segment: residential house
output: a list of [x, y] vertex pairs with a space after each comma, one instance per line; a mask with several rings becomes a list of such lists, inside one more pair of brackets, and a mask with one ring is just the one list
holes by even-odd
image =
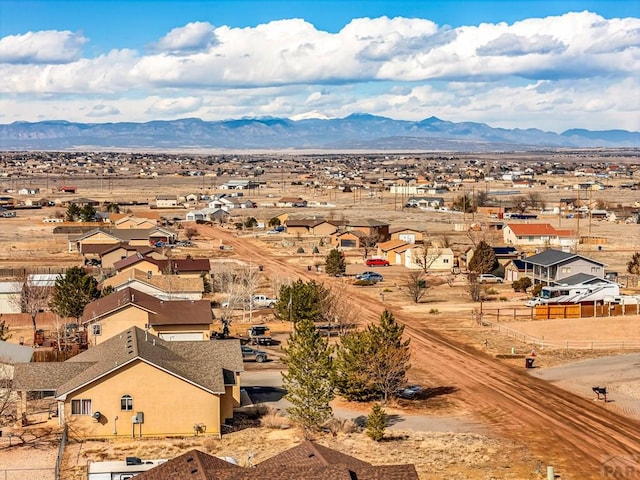
[[503, 230], [503, 237], [505, 244], [509, 245], [524, 246], [559, 246], [566, 250], [576, 246], [576, 242], [574, 232], [570, 230], [559, 230], [547, 223], [523, 223], [519, 224], [513, 223], [508, 223]]
[[366, 236], [375, 238], [377, 241], [382, 242], [389, 240], [390, 236], [389, 231], [389, 225], [388, 223], [372, 219], [363, 219], [365, 220], [349, 221], [346, 229], [350, 231], [360, 231]]
[[161, 274], [182, 275], [186, 277], [196, 277], [209, 276], [211, 268], [210, 259], [185, 258], [187, 259], [157, 259], [136, 254], [114, 263], [114, 267], [119, 273], [126, 272], [133, 269], [137, 269], [155, 275]]
[[374, 465], [312, 441], [308, 440], [251, 467], [242, 467], [197, 450], [192, 450], [181, 455], [136, 476], [136, 480], [166, 480], [171, 479], [212, 480], [218, 479], [231, 480], [263, 480], [267, 479], [288, 480], [310, 479], [323, 480], [419, 480], [414, 465], [408, 464], [384, 465]]
[[106, 246], [100, 245], [87, 245], [85, 250], [82, 252], [85, 258], [90, 258], [89, 253], [92, 247], [98, 247], [95, 253], [100, 260], [100, 263], [103, 269], [113, 269], [116, 262], [121, 260], [138, 254], [144, 257], [150, 257], [156, 259], [166, 259], [165, 256], [155, 249], [149, 246], [131, 246], [125, 243], [117, 243], [119, 244]]
[[283, 197], [276, 201], [276, 207], [306, 207], [308, 202], [300, 197]]
[[240, 374], [243, 370], [240, 343], [236, 340], [181, 342], [168, 342], [140, 328], [130, 327], [107, 340], [63, 362], [19, 363], [15, 365], [14, 386], [19, 396], [19, 415], [27, 411], [28, 392], [55, 391], [59, 424], [68, 424], [77, 437], [101, 437], [192, 436], [194, 432], [220, 436], [222, 424], [233, 417], [233, 408], [240, 405]]
[[443, 247], [431, 245], [415, 245], [406, 251], [405, 256], [405, 260], [404, 267], [411, 269], [424, 269], [425, 264], [427, 267], [427, 271], [451, 272], [454, 267], [454, 261], [455, 257], [453, 251], [448, 247]]
[[342, 231], [344, 232], [336, 231], [331, 237], [331, 244], [337, 248], [346, 249], [357, 248], [361, 248], [363, 240], [366, 235], [362, 232], [358, 230], [355, 231]]
[[6, 314], [21, 313], [20, 302], [23, 282], [8, 281], [4, 281], [0, 283], [0, 314]]
[[397, 239], [393, 239], [386, 242], [381, 242], [377, 244], [376, 256], [387, 260], [391, 264], [402, 264], [405, 262], [398, 261], [405, 257], [397, 254], [401, 251], [405, 253], [407, 249], [402, 247], [411, 248], [414, 244]]
[[399, 227], [395, 228], [390, 228], [390, 240], [400, 240], [404, 242], [413, 244], [417, 243], [421, 243], [423, 240], [423, 232], [419, 230], [411, 228], [403, 227]]
[[423, 209], [430, 209], [428, 210], [439, 209], [445, 206], [445, 201], [443, 197], [412, 197], [407, 200], [406, 207], [415, 207]]
[[520, 279], [526, 276], [527, 271], [525, 261], [521, 259], [511, 259], [505, 263], [504, 268], [504, 280], [507, 282], [512, 282]]
[[149, 272], [133, 268], [108, 278], [102, 282], [102, 288], [110, 287], [117, 291], [123, 290], [129, 288], [151, 295], [162, 300], [202, 300], [204, 289], [204, 281], [202, 277], [186, 277], [179, 275], [154, 275]]
[[165, 301], [132, 288], [128, 287], [91, 302], [85, 306], [81, 322], [88, 332], [89, 342], [94, 345], [98, 345], [124, 329], [133, 326], [145, 329], [165, 340], [178, 341], [209, 340], [210, 336], [211, 326], [213, 319], [210, 302], [205, 300]]
[[560, 250], [549, 249], [537, 254], [523, 259], [525, 263], [525, 275], [531, 278], [534, 283], [543, 283], [548, 285], [579, 273], [583, 273], [595, 276], [595, 277], [604, 278], [606, 264], [583, 256], [578, 254], [565, 252]]
[[62, 193], [66, 193], [75, 194], [77, 193], [77, 187], [73, 186], [61, 186], [58, 191]]
[[118, 219], [112, 222], [116, 229], [151, 229], [157, 226], [157, 220], [149, 218], [142, 218], [131, 216], [127, 216]]
[[230, 214], [229, 212], [221, 208], [203, 208], [205, 209], [191, 211], [187, 213], [185, 217], [187, 221], [207, 221], [212, 222], [225, 223], [229, 220]]
[[175, 243], [177, 237], [177, 233], [163, 227], [156, 227], [148, 229], [123, 229], [109, 228], [111, 229], [97, 228], [77, 237], [70, 237], [69, 242], [69, 252], [77, 251], [82, 253], [86, 245], [91, 244], [114, 245], [121, 243], [125, 243], [131, 246], [147, 246], [154, 245], [158, 242], [171, 243]]
[[155, 200], [156, 208], [177, 208], [182, 206], [178, 202], [178, 197], [175, 195], [158, 195]]

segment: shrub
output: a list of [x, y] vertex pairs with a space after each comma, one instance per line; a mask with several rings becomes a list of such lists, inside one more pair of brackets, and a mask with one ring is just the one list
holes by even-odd
[[492, 287], [486, 289], [486, 293], [489, 295], [494, 295], [498, 293], [498, 290]]
[[291, 427], [291, 420], [284, 416], [276, 409], [270, 409], [267, 413], [260, 418], [260, 424], [262, 427], [274, 429], [287, 429]]
[[372, 408], [371, 412], [367, 418], [366, 423], [366, 434], [373, 440], [377, 442], [381, 441], [383, 439], [387, 422], [386, 414], [379, 403], [375, 403]]
[[536, 297], [540, 296], [543, 286], [542, 284], [536, 284], [533, 288], [531, 293], [532, 293], [533, 296]]
[[499, 299], [500, 301], [505, 302], [508, 300], [507, 297], [503, 296], [500, 296]]
[[433, 308], [429, 310], [429, 314], [438, 314], [439, 312], [439, 310], [435, 308]]
[[298, 249], [296, 251], [297, 254], [301, 254], [305, 253], [304, 249], [302, 248], [304, 247], [298, 247]]
[[334, 435], [341, 433], [345, 434], [354, 433], [358, 431], [359, 429], [358, 425], [351, 419], [340, 419], [334, 417], [329, 420], [324, 426], [328, 431]]

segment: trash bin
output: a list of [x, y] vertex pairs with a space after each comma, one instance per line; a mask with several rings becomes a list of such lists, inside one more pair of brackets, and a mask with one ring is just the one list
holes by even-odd
[[312, 266], [308, 265], [310, 266], [307, 266], [307, 270], [310, 271], [312, 270]]
[[534, 368], [534, 364], [535, 358], [526, 358], [526, 368]]
[[259, 265], [258, 268], [261, 273], [264, 269], [264, 266], [263, 265]]

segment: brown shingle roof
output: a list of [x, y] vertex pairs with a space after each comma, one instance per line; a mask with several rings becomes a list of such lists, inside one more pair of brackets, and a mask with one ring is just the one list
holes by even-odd
[[260, 463], [254, 468], [244, 468], [229, 464], [208, 454], [193, 450], [139, 475], [135, 478], [142, 480], [172, 480], [189, 478], [195, 480], [419, 480], [414, 465], [394, 465], [376, 466], [311, 441], [306, 441], [301, 444]]
[[107, 296], [86, 304], [81, 321], [84, 325], [97, 320], [117, 311], [127, 308], [137, 308], [147, 311], [150, 325], [209, 325], [213, 320], [210, 302], [206, 300], [177, 300], [165, 301], [132, 288], [128, 287], [122, 290], [114, 292]]
[[177, 275], [156, 275], [148, 276], [147, 272], [137, 269], [133, 269], [118, 274], [105, 280], [102, 287], [110, 286], [117, 289], [119, 286], [124, 285], [131, 280], [135, 280], [155, 287], [165, 292], [182, 293], [196, 292], [200, 293], [204, 291], [204, 283], [202, 278], [189, 277], [185, 277]]
[[165, 341], [137, 327], [133, 327], [78, 355], [64, 362], [16, 364], [14, 379], [19, 390], [55, 390], [57, 396], [69, 393], [133, 362], [142, 361], [158, 367], [162, 370], [212, 393], [225, 393], [225, 386], [234, 384], [234, 372], [242, 371], [243, 367], [239, 341], [231, 340], [188, 342], [173, 342]]
[[194, 449], [189, 451], [162, 464], [148, 471], [137, 475], [136, 478], [140, 480], [180, 480], [184, 479], [199, 480], [227, 480], [231, 474], [244, 470], [241, 467], [233, 464], [213, 456]]

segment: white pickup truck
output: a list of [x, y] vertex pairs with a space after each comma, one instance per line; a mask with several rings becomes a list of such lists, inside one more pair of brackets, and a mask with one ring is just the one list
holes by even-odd
[[[261, 294], [256, 294], [251, 297], [251, 301], [250, 305], [252, 309], [270, 308], [274, 308], [277, 301], [277, 299], [271, 298], [265, 295]], [[234, 308], [242, 308], [242, 302], [239, 298], [234, 304]], [[228, 308], [230, 303], [227, 301], [221, 304], [221, 308]]]
[[274, 308], [277, 301], [277, 299], [271, 298], [265, 295], [260, 294], [252, 295], [252, 304], [253, 308]]

